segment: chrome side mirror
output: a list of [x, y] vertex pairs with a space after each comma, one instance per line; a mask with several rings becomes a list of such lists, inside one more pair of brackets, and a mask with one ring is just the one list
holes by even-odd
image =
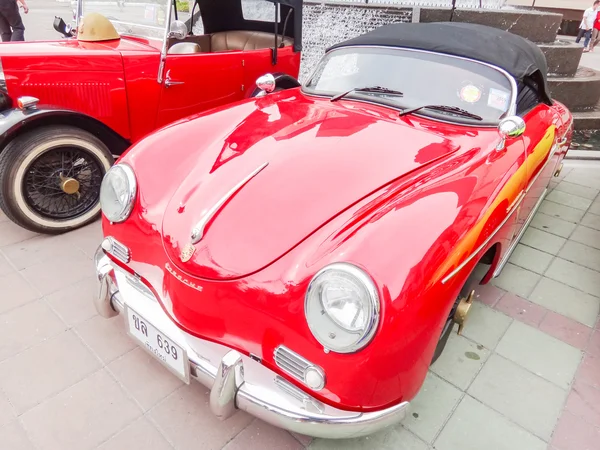
[[184, 40], [188, 33], [187, 25], [184, 22], [179, 20], [176, 20], [171, 23], [170, 28], [168, 36], [170, 38], [174, 38], [180, 40]]
[[512, 116], [504, 119], [499, 123], [498, 129], [501, 137], [506, 138], [515, 138], [519, 137], [524, 133], [526, 126], [525, 121], [520, 117], [516, 116]]
[[256, 84], [259, 89], [264, 92], [261, 94], [264, 95], [267, 93], [270, 93], [274, 91], [276, 87], [276, 80], [272, 74], [268, 73], [260, 77], [256, 80]]
[[498, 130], [501, 140], [496, 148], [498, 150], [503, 150], [505, 147], [507, 139], [514, 139], [522, 136], [525, 131], [526, 127], [525, 121], [521, 117], [515, 116], [511, 116], [501, 120], [498, 126]]

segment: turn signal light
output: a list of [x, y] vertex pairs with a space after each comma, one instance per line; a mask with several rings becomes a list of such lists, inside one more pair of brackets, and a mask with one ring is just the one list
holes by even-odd
[[34, 109], [37, 105], [39, 101], [37, 98], [29, 96], [25, 96], [17, 99], [17, 104], [18, 108], [22, 110], [29, 109]]

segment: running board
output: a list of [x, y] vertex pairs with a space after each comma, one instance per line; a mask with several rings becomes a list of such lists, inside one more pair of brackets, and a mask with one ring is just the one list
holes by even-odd
[[546, 188], [535, 205], [533, 209], [521, 230], [507, 251], [505, 255], [494, 272], [493, 276], [494, 278], [498, 277], [514, 251], [528, 227], [538, 209], [545, 197], [549, 189]]

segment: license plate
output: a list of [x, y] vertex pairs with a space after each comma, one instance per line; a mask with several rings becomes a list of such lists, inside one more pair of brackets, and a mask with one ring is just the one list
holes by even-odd
[[184, 381], [189, 384], [189, 365], [186, 351], [176, 344], [167, 336], [154, 327], [151, 323], [129, 307], [126, 307], [128, 333], [144, 348], [155, 357], [170, 370]]

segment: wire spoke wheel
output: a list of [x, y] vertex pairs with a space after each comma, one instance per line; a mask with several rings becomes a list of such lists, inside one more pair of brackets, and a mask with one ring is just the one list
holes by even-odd
[[65, 125], [56, 125], [36, 128], [20, 135], [11, 140], [0, 154], [0, 208], [10, 220], [25, 228], [38, 233], [59, 234], [82, 227], [96, 220], [100, 215], [100, 188], [103, 177], [114, 162], [111, 152], [103, 141], [96, 135], [76, 127]]
[[56, 220], [63, 220], [77, 217], [87, 212], [99, 202], [100, 186], [104, 172], [102, 165], [98, 159], [87, 151], [74, 147], [58, 147], [49, 150], [30, 164], [23, 179], [23, 190], [27, 204], [34, 211], [42, 216]]

